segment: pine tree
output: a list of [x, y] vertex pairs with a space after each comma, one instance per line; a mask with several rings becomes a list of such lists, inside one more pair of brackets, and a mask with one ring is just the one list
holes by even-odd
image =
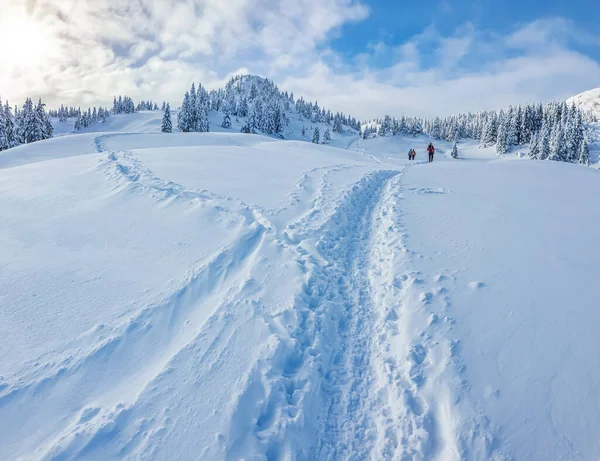
[[328, 144], [331, 140], [331, 138], [330, 133], [328, 128], [327, 128], [324, 133], [323, 138], [323, 144]]
[[248, 104], [247, 100], [245, 96], [242, 96], [238, 102], [236, 108], [236, 115], [242, 117], [246, 117], [248, 114]]
[[522, 131], [521, 133], [522, 125], [522, 119], [523, 115], [522, 111], [522, 107], [520, 105], [514, 110], [512, 119], [509, 121], [510, 125], [510, 131], [513, 137], [512, 141], [514, 145], [521, 145], [523, 141], [522, 140]]
[[540, 144], [539, 140], [540, 138], [539, 133], [535, 132], [532, 136], [530, 142], [530, 148], [529, 157], [534, 160], [540, 158]]
[[14, 147], [18, 145], [18, 141], [16, 133], [16, 129], [11, 111], [11, 108], [7, 100], [4, 107], [4, 132], [8, 148]]
[[319, 144], [320, 140], [320, 136], [319, 129], [318, 127], [315, 127], [312, 138], [311, 142], [317, 144]]
[[37, 141], [51, 138], [53, 135], [53, 127], [44, 108], [45, 106], [42, 102], [40, 98], [37, 106], [35, 110], [35, 120], [37, 132]]
[[164, 133], [172, 133], [172, 124], [170, 106], [169, 104], [166, 104], [164, 111], [162, 122], [161, 131]]
[[384, 119], [380, 126], [379, 136], [386, 136], [391, 130], [391, 119], [389, 115], [385, 115]]
[[338, 116], [340, 115], [336, 115], [333, 120], [333, 132], [339, 133], [343, 132], [343, 125], [340, 117]]
[[306, 128], [303, 124], [301, 131], [301, 136], [304, 137], [306, 136]]
[[188, 117], [189, 121], [189, 131], [193, 132], [198, 131], [198, 117], [199, 113], [198, 108], [198, 100], [196, 91], [195, 87], [195, 83], [192, 83], [189, 93]]
[[430, 133], [429, 133], [432, 138], [437, 140], [442, 138], [441, 137], [441, 124], [440, 120], [437, 116], [433, 122], [431, 128]]
[[187, 132], [191, 131], [191, 124], [190, 101], [190, 96], [189, 92], [186, 92], [180, 109], [178, 115], [177, 125], [179, 130], [183, 132]]
[[458, 157], [458, 153], [457, 142], [455, 141], [452, 148], [451, 155], [452, 158], [457, 159]]
[[589, 165], [589, 148], [588, 144], [587, 139], [584, 138], [581, 144], [578, 163], [584, 165]]
[[226, 113], [223, 118], [223, 120], [221, 126], [226, 129], [230, 129], [231, 127], [231, 120], [229, 114]]
[[540, 134], [539, 143], [539, 160], [547, 160], [550, 155], [550, 133], [549, 122], [543, 122]]
[[496, 150], [497, 154], [502, 155], [506, 154], [508, 151], [508, 134], [507, 121], [504, 114], [501, 110], [498, 119], [498, 123], [496, 143]]
[[249, 134], [253, 131], [252, 130], [249, 124], [249, 123], [248, 119], [242, 126], [240, 132], [244, 133]]
[[362, 135], [363, 140], [364, 140], [368, 139], [369, 135], [369, 131], [368, 127], [365, 126], [365, 127], [363, 131], [363, 137]]
[[497, 138], [497, 115], [493, 112], [490, 113], [482, 131], [480, 146], [484, 148], [492, 145], [496, 142]]
[[567, 161], [567, 154], [565, 146], [564, 132], [563, 127], [561, 122], [554, 124], [550, 138], [550, 154], [549, 159], [555, 161]]
[[0, 100], [0, 151], [5, 150], [9, 148], [6, 132], [5, 133], [6, 127], [4, 109], [1, 99]]

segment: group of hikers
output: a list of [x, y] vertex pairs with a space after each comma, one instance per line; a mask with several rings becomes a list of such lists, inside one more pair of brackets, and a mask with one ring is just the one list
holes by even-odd
[[[435, 154], [435, 148], [431, 142], [430, 142], [427, 148], [428, 156], [429, 158], [429, 162], [433, 162], [434, 152]], [[412, 148], [409, 150], [408, 157], [409, 155], [409, 160], [415, 160], [416, 155], [416, 151]]]

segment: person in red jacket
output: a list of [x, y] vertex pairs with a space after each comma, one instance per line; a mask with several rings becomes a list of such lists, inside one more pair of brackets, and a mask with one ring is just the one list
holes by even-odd
[[431, 142], [430, 142], [427, 148], [427, 149], [429, 156], [429, 162], [433, 162], [434, 152], [435, 154], [435, 148]]

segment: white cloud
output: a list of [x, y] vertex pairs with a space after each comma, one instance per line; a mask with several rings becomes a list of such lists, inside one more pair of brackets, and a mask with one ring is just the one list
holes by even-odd
[[15, 40], [15, 48], [0, 47], [0, 92], [19, 104], [26, 95], [41, 96], [51, 104], [110, 104], [114, 93], [128, 94], [135, 98], [165, 99], [176, 104], [192, 81], [200, 81], [208, 87], [219, 85], [236, 72], [257, 73], [274, 79], [281, 87], [362, 118], [379, 116], [384, 113], [426, 115], [500, 107], [513, 103], [561, 98], [595, 85], [600, 79], [600, 67], [597, 62], [573, 50], [569, 44], [596, 44], [599, 39], [590, 32], [573, 34], [573, 24], [561, 18], [545, 19], [525, 24], [504, 38], [486, 34], [467, 23], [448, 36], [442, 36], [432, 27], [397, 46], [389, 46], [382, 42], [371, 42], [362, 53], [347, 61], [328, 47], [329, 40], [336, 35], [344, 24], [365, 20], [370, 10], [359, 0], [180, 0], [139, 0], [128, 2], [112, 0], [1, 0], [0, 35], [3, 45]]

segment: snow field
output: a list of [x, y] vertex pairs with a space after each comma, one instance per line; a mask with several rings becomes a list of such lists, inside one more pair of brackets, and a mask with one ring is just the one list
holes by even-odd
[[[596, 170], [573, 165], [501, 157], [470, 142], [459, 143], [460, 160], [449, 159], [450, 145], [439, 141], [434, 165], [424, 164], [426, 138], [390, 137], [356, 141], [351, 135], [336, 141], [343, 149], [236, 133], [134, 133], [122, 132], [70, 135], [13, 149], [0, 157], [0, 245], [4, 250], [0, 265], [0, 446], [0, 459], [256, 459], [382, 459], [421, 460], [596, 459], [600, 448], [594, 435], [600, 425], [593, 353], [598, 347], [594, 282], [598, 276], [599, 243], [594, 231], [600, 219], [593, 201], [600, 191]], [[121, 118], [122, 127], [153, 124]], [[405, 160], [409, 147], [417, 148], [417, 162]], [[577, 198], [562, 193], [558, 186], [582, 192]]]

